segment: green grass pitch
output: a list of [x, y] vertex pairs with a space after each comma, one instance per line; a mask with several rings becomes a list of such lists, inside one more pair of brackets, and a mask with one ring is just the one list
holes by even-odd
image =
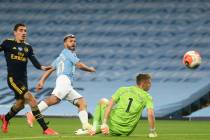
[[101, 134], [94, 136], [78, 136], [74, 135], [74, 131], [80, 128], [80, 124], [79, 119], [75, 118], [46, 118], [47, 121], [50, 121], [50, 127], [58, 131], [61, 134], [58, 136], [44, 136], [37, 122], [33, 128], [29, 128], [26, 123], [25, 118], [15, 118], [11, 120], [9, 127], [9, 133], [5, 134], [0, 131], [0, 140], [119, 140], [117, 139], [124, 140], [152, 140], [150, 139], [159, 140], [210, 140], [210, 121], [189, 121], [157, 120], [156, 122], [156, 126], [158, 134], [157, 138], [147, 138], [148, 130], [148, 124], [147, 120], [141, 120], [138, 125], [136, 129], [130, 136], [126, 137], [122, 137], [104, 136]]

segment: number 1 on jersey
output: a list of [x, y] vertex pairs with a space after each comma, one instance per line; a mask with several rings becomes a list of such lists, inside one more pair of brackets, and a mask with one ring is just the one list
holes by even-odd
[[133, 101], [133, 98], [129, 98], [129, 102], [127, 107], [126, 112], [129, 112], [130, 110], [131, 105]]

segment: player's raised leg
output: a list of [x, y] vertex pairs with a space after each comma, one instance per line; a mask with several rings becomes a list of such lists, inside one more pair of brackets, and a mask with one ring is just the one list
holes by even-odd
[[[41, 101], [38, 105], [38, 107], [40, 111], [41, 112], [45, 111], [49, 106], [54, 105], [60, 102], [61, 100], [57, 97], [54, 95], [52, 95], [50, 96], [43, 101]], [[27, 122], [30, 127], [33, 127], [33, 124], [35, 120], [35, 118], [32, 112], [27, 112], [26, 114]]]

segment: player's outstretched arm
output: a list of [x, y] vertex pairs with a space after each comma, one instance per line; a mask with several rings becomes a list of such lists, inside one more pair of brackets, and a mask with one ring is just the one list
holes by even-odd
[[110, 112], [114, 104], [114, 103], [113, 99], [110, 99], [108, 106], [106, 108], [104, 115], [104, 119], [102, 123], [101, 128], [102, 133], [106, 135], [109, 134], [109, 125], [108, 127], [107, 122], [109, 118]]
[[44, 72], [44, 73], [41, 77], [39, 81], [36, 86], [36, 92], [40, 91], [43, 87], [45, 82], [47, 79], [52, 73], [52, 72], [56, 70], [55, 68], [52, 68], [48, 70]]
[[109, 102], [107, 107], [106, 108], [104, 115], [104, 118], [103, 123], [107, 123], [108, 117], [109, 119], [110, 112], [114, 104], [114, 102], [112, 98], [111, 98]]
[[30, 56], [29, 58], [34, 66], [38, 69], [40, 69], [44, 71], [46, 71], [52, 68], [50, 67], [52, 66], [45, 66], [41, 65], [34, 55]]
[[83, 63], [79, 61], [79, 62], [76, 63], [76, 67], [84, 71], [91, 72], [96, 72], [96, 69], [94, 67], [90, 67]]
[[53, 67], [49, 66], [41, 66], [41, 70], [46, 71], [51, 69]]
[[147, 109], [148, 116], [148, 120], [150, 128], [149, 137], [157, 137], [157, 134], [155, 128], [155, 119], [154, 110], [152, 108], [148, 108], [150, 109]]
[[30, 60], [34, 66], [35, 67], [38, 69], [40, 69], [44, 71], [46, 71], [52, 68], [50, 67], [52, 66], [45, 66], [41, 65], [37, 58], [35, 56], [32, 48], [30, 45], [29, 50], [29, 56], [28, 56]]

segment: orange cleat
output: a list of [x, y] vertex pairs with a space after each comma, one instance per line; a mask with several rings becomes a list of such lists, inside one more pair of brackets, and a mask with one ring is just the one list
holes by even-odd
[[5, 115], [0, 115], [0, 119], [2, 120], [2, 124], [1, 128], [3, 132], [3, 133], [7, 133], [8, 132], [8, 128], [9, 120], [8, 122], [5, 118]]
[[44, 132], [43, 130], [43, 134], [48, 135], [58, 135], [58, 132], [57, 132], [50, 128], [46, 129]]
[[30, 127], [33, 127], [33, 122], [35, 121], [35, 117], [33, 116], [32, 112], [27, 112], [26, 115], [27, 122]]

